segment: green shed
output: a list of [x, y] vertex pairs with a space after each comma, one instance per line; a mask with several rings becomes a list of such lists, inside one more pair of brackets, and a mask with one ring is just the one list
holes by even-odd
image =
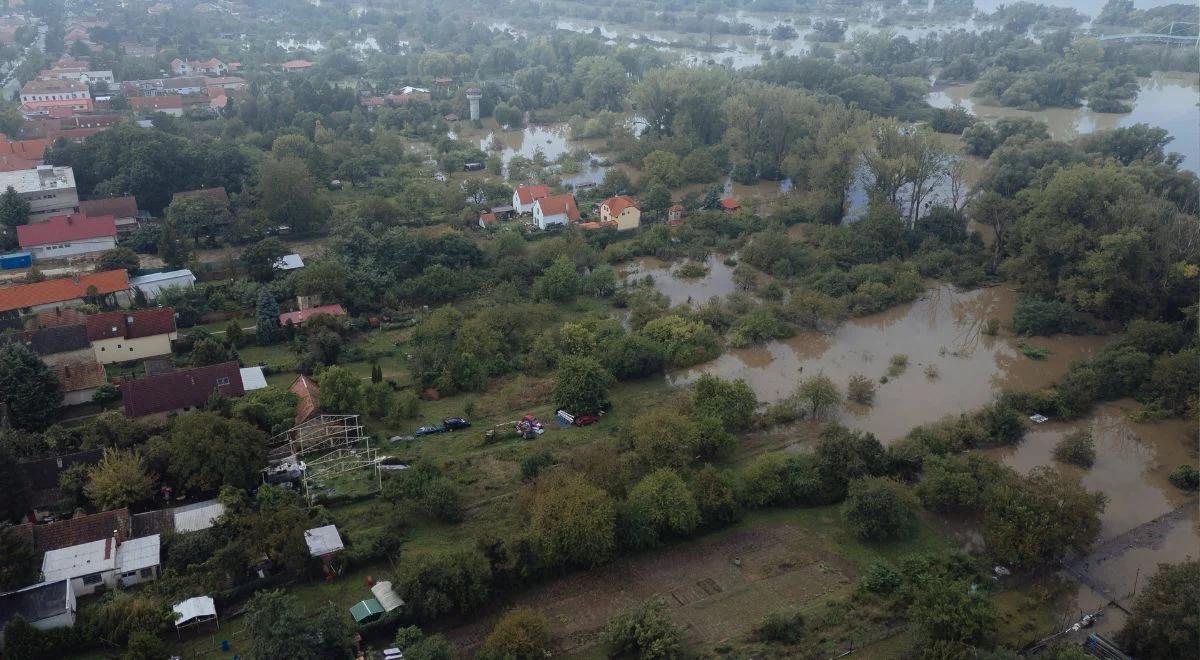
[[360, 624], [370, 622], [375, 620], [382, 616], [385, 610], [378, 600], [372, 598], [361, 601], [350, 608], [350, 612], [355, 621]]

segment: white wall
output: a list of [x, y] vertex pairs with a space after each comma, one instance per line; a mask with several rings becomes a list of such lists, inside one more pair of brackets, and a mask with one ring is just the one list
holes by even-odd
[[77, 240], [50, 245], [33, 246], [29, 248], [34, 260], [60, 259], [75, 256], [102, 252], [113, 248], [117, 245], [114, 237], [104, 237], [93, 239]]

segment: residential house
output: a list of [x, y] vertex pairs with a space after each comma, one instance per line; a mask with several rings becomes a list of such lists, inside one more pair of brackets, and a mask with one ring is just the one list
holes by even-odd
[[[35, 330], [46, 328], [69, 326], [83, 326], [86, 314], [76, 309], [59, 307], [46, 311], [42, 311], [31, 315], [28, 329]], [[90, 345], [86, 341], [86, 333], [83, 332], [83, 341], [90, 351]]]
[[126, 271], [122, 269], [48, 280], [41, 282], [0, 288], [0, 314], [5, 313], [13, 314], [23, 310], [34, 312], [51, 310], [66, 307], [78, 307], [90, 296], [111, 297], [112, 302], [121, 306], [128, 306], [131, 301], [128, 294], [130, 287]]
[[79, 207], [80, 213], [88, 217], [96, 217], [109, 216], [113, 217], [119, 237], [127, 235], [137, 229], [140, 225], [140, 221], [144, 216], [138, 209], [136, 199], [130, 195], [125, 196], [79, 201]]
[[27, 523], [13, 527], [14, 531], [31, 543], [36, 553], [44, 553], [73, 546], [111, 538], [115, 535], [129, 536], [131, 525], [130, 513], [127, 507], [88, 515], [77, 515], [69, 519], [37, 525]]
[[279, 315], [279, 322], [281, 326], [290, 323], [297, 325], [302, 325], [312, 318], [319, 315], [344, 316], [348, 313], [340, 304], [331, 304], [312, 307], [292, 312], [283, 313]]
[[536, 200], [533, 207], [533, 217], [538, 228], [544, 230], [552, 226], [565, 225], [570, 222], [576, 222], [581, 218], [573, 195], [569, 194], [561, 194], [546, 197]]
[[131, 108], [136, 111], [144, 113], [162, 113], [170, 116], [181, 117], [184, 113], [184, 97], [180, 95], [154, 95], [156, 96], [131, 97], [127, 99]]
[[76, 620], [77, 603], [74, 591], [69, 580], [63, 579], [56, 581], [47, 581], [0, 595], [0, 648], [4, 642], [3, 631], [8, 622], [19, 616], [37, 630], [47, 630], [65, 627], [73, 627]]
[[154, 302], [164, 290], [176, 288], [181, 289], [191, 289], [196, 280], [194, 275], [188, 268], [138, 276], [128, 280], [132, 287], [141, 292], [148, 302]]
[[182, 96], [201, 95], [205, 94], [209, 85], [208, 78], [201, 76], [185, 76], [179, 77], [125, 81], [121, 83], [121, 92], [128, 97], [135, 97], [165, 95], [178, 95]]
[[46, 581], [69, 580], [77, 597], [120, 587], [127, 587], [157, 579], [159, 571], [161, 542], [159, 535], [123, 540], [122, 534], [118, 532], [106, 538], [46, 552], [42, 562], [42, 574]]
[[319, 388], [315, 382], [306, 376], [301, 375], [289, 386], [289, 391], [298, 396], [295, 419], [295, 424], [300, 425], [316, 416], [319, 411]]
[[685, 213], [685, 207], [679, 204], [675, 204], [668, 208], [667, 217], [667, 225], [677, 226], [682, 224]]
[[290, 73], [307, 71], [316, 65], [312, 62], [301, 59], [295, 59], [283, 63], [280, 65], [283, 71]]
[[101, 461], [105, 453], [104, 448], [94, 448], [44, 459], [17, 463], [18, 468], [23, 475], [25, 481], [29, 488], [29, 502], [30, 510], [27, 514], [30, 522], [44, 519], [57, 509], [62, 498], [60, 483], [61, 475], [75, 465], [88, 466], [95, 465]]
[[179, 58], [173, 59], [170, 64], [172, 73], [177, 76], [208, 75], [221, 76], [228, 72], [228, 67], [224, 62], [214, 57], [206, 60], [183, 60]]
[[393, 105], [402, 105], [414, 101], [430, 102], [432, 97], [430, 90], [411, 86], [406, 86], [388, 95], [385, 99]]
[[34, 139], [32, 140], [18, 140], [12, 141], [0, 140], [0, 171], [6, 172], [35, 169], [42, 164], [45, 150], [49, 143], [47, 139]]
[[244, 393], [238, 362], [230, 362], [161, 374], [124, 382], [119, 385], [122, 392], [124, 411], [127, 417], [134, 417], [178, 411], [202, 407], [215, 394], [227, 397], [241, 397]]
[[51, 217], [44, 222], [23, 225], [16, 228], [18, 241], [21, 248], [30, 252], [35, 261], [58, 259], [98, 254], [116, 247], [117, 229], [113, 216], [90, 217], [76, 213], [71, 215]]
[[62, 385], [64, 393], [63, 406], [83, 405], [91, 402], [98, 389], [108, 382], [105, 368], [91, 355], [85, 357], [81, 356], [73, 359], [57, 355], [53, 364], [47, 363]]
[[616, 196], [604, 200], [600, 206], [600, 222], [605, 223], [614, 223], [618, 231], [637, 229], [640, 225], [641, 212], [636, 203], [630, 196]]
[[240, 91], [248, 89], [248, 83], [244, 78], [235, 76], [217, 76], [213, 77], [205, 77], [206, 88], [211, 92], [212, 88], [217, 88], [228, 91]]
[[170, 354], [172, 341], [178, 338], [174, 310], [169, 308], [123, 312], [107, 312], [88, 316], [85, 323], [89, 340], [97, 361], [102, 364], [139, 360]]
[[534, 202], [550, 195], [550, 190], [548, 186], [542, 185], [533, 185], [531, 186], [518, 186], [514, 192], [512, 205], [518, 214], [532, 213]]
[[159, 49], [155, 46], [150, 46], [138, 44], [134, 42], [121, 42], [119, 45], [127, 57], [135, 58], [154, 59], [157, 55]]
[[292, 253], [283, 256], [275, 263], [274, 267], [276, 270], [283, 271], [297, 270], [305, 266], [303, 259], [298, 253]]
[[19, 94], [22, 112], [28, 115], [47, 114], [51, 109], [66, 108], [74, 111], [89, 112], [95, 108], [88, 85], [80, 81], [52, 79], [48, 80], [36, 79], [27, 82], [21, 89]]
[[60, 138], [70, 142], [81, 143], [87, 138], [111, 127], [124, 120], [124, 116], [119, 114], [91, 114], [66, 117], [55, 117], [47, 116], [28, 119], [17, 132], [17, 137], [22, 140], [35, 139], [44, 139], [51, 143]]
[[481, 229], [487, 229], [495, 227], [497, 223], [497, 217], [495, 213], [488, 212], [490, 213], [484, 213], [480, 215], [478, 223]]
[[79, 202], [74, 175], [72, 168], [43, 165], [32, 169], [0, 172], [0, 193], [12, 187], [22, 199], [30, 204], [29, 223], [41, 222], [55, 216], [69, 215], [75, 212]]
[[171, 508], [153, 510], [133, 515], [131, 519], [131, 537], [136, 538], [172, 532], [177, 533], [187, 533], [211, 528], [219, 517], [225, 513], [225, 506], [216, 500], [209, 500]]
[[240, 375], [243, 385], [244, 390], [248, 392], [267, 388], [268, 384], [262, 367], [254, 366], [256, 367], [245, 367], [240, 369]]

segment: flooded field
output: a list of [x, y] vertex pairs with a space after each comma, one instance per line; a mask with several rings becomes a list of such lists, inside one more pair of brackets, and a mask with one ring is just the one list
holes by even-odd
[[1003, 329], [997, 338], [983, 334], [984, 323], [993, 318], [1009, 323], [1017, 292], [1006, 286], [964, 291], [942, 284], [931, 289], [917, 302], [846, 322], [832, 334], [807, 333], [760, 347], [730, 350], [712, 362], [668, 376], [673, 384], [685, 384], [705, 373], [747, 380], [761, 401], [777, 401], [791, 394], [802, 379], [822, 372], [844, 388], [851, 375], [862, 374], [876, 380], [885, 375], [892, 355], [907, 355], [909, 364], [905, 372], [878, 386], [873, 406], [849, 405], [842, 415], [841, 423], [876, 434], [884, 443], [901, 437], [917, 425], [977, 409], [991, 400], [1002, 390], [1046, 387], [1062, 375], [1071, 362], [1089, 357], [1106, 343], [1106, 337], [1064, 336], [1025, 339], [1027, 345], [1051, 351], [1045, 360], [1032, 360], [1019, 351], [1019, 340]]
[[724, 263], [726, 256], [710, 255], [703, 264], [709, 269], [705, 276], [694, 278], [686, 278], [678, 275], [679, 265], [685, 262], [672, 262], [650, 257], [638, 258], [624, 272], [626, 282], [630, 283], [648, 276], [653, 278], [656, 289], [668, 297], [672, 306], [689, 304], [698, 306], [713, 298], [734, 293], [737, 289], [732, 277], [733, 269]]
[[1038, 111], [1030, 111], [998, 106], [986, 105], [971, 97], [975, 84], [946, 86], [933, 92], [926, 98], [930, 105], [943, 108], [960, 105], [982, 119], [991, 120], [1009, 117], [1027, 117], [1046, 122], [1054, 139], [1067, 140], [1082, 134], [1143, 123], [1166, 129], [1174, 139], [1166, 149], [1185, 155], [1184, 167], [1200, 172], [1200, 85], [1200, 78], [1193, 74], [1156, 74], [1151, 77], [1140, 79], [1140, 90], [1130, 113], [1096, 113], [1085, 107], [1075, 108], [1048, 108]]

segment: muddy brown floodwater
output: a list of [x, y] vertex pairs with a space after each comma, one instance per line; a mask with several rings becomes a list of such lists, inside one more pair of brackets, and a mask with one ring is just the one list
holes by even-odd
[[722, 255], [710, 255], [703, 264], [709, 269], [705, 276], [694, 278], [684, 278], [676, 274], [680, 265], [687, 262], [672, 262], [652, 257], [639, 258], [624, 270], [625, 280], [631, 283], [648, 275], [653, 278], [656, 289], [668, 297], [672, 306], [688, 304], [700, 305], [715, 297], [727, 295], [735, 292], [737, 288], [733, 281], [733, 269], [724, 263], [726, 257]]
[[1071, 362], [1090, 357], [1109, 340], [1099, 336], [1063, 336], [1025, 339], [1026, 344], [1051, 351], [1044, 361], [1027, 358], [1018, 349], [1018, 339], [1002, 329], [998, 337], [987, 336], [982, 331], [988, 319], [999, 319], [1004, 326], [1010, 321], [1017, 292], [1006, 286], [963, 291], [947, 284], [930, 288], [920, 300], [881, 313], [848, 321], [831, 334], [810, 332], [755, 348], [730, 350], [712, 362], [668, 376], [673, 384], [685, 385], [705, 373], [746, 380], [762, 401], [777, 401], [791, 394], [802, 379], [823, 372], [844, 389], [851, 375], [862, 374], [877, 381], [886, 374], [892, 355], [907, 355], [909, 365], [903, 373], [878, 386], [873, 406], [848, 405], [840, 422], [876, 434], [885, 443], [900, 438], [915, 426], [977, 409], [992, 400], [1001, 390], [1045, 387], [1063, 375]]

